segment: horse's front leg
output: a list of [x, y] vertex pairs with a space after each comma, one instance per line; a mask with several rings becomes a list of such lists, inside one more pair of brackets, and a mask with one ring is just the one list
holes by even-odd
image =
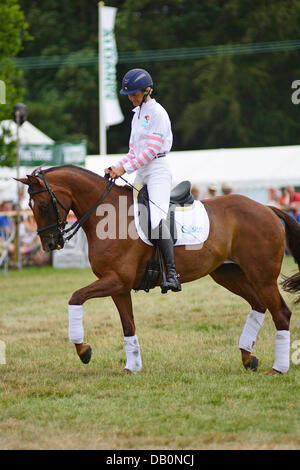
[[92, 298], [104, 297], [116, 295], [118, 293], [124, 288], [123, 284], [115, 273], [109, 273], [100, 279], [85, 287], [80, 289], [73, 293], [68, 305], [69, 315], [69, 341], [75, 345], [77, 353], [83, 363], [87, 364], [91, 360], [92, 351], [91, 346], [84, 342], [83, 311], [83, 303]]
[[127, 359], [126, 364], [124, 370], [129, 371], [133, 373], [138, 373], [142, 368], [142, 362], [139, 343], [137, 336], [135, 333], [135, 327], [132, 306], [131, 296], [130, 292], [128, 292], [123, 294], [112, 296], [114, 302], [119, 312], [123, 329], [124, 335], [124, 345]]

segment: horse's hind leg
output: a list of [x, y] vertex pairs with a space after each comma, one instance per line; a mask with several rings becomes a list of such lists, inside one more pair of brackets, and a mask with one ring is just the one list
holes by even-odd
[[267, 283], [261, 283], [256, 286], [260, 289], [261, 297], [271, 314], [277, 331], [275, 339], [275, 360], [272, 369], [266, 372], [267, 374], [280, 373], [286, 373], [289, 368], [290, 340], [290, 333], [289, 329], [291, 314], [291, 312], [285, 303], [279, 292], [276, 279], [271, 282]]
[[239, 341], [239, 347], [241, 351], [243, 364], [246, 369], [257, 370], [258, 364], [258, 359], [251, 354], [253, 350], [257, 335], [262, 325], [266, 308], [258, 296], [252, 285], [251, 285], [241, 268], [237, 264], [230, 263], [221, 265], [221, 266], [209, 275], [219, 284], [235, 294], [245, 299], [251, 305], [251, 310], [249, 314]]

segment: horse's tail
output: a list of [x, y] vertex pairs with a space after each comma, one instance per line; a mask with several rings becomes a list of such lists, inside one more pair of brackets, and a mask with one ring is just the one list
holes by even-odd
[[[290, 277], [285, 277], [281, 284], [283, 289], [287, 292], [292, 293], [296, 293], [300, 292], [300, 225], [295, 219], [285, 212], [275, 207], [271, 206], [270, 207], [273, 211], [279, 218], [283, 220], [285, 228], [287, 245], [290, 252], [299, 268], [299, 272], [295, 274]], [[296, 303], [300, 303], [300, 297], [294, 302]]]

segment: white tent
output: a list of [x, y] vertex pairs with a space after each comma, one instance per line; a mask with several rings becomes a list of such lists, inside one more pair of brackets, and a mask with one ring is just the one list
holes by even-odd
[[[21, 144], [44, 145], [51, 145], [55, 143], [54, 140], [49, 137], [28, 121], [26, 121], [19, 127], [19, 135]], [[16, 168], [0, 167], [0, 201], [7, 200], [16, 200], [17, 196], [17, 184], [13, 178], [16, 177]], [[0, 122], [0, 136], [5, 131], [9, 130], [11, 134], [11, 137], [5, 137], [6, 144], [12, 140], [16, 140], [17, 134], [17, 124], [12, 120], [5, 120]], [[20, 167], [20, 175], [23, 176], [32, 172], [33, 168]]]
[[[171, 152], [167, 157], [173, 176], [173, 185], [185, 180], [189, 180], [198, 186], [202, 196], [210, 183], [216, 183], [220, 189], [223, 181], [231, 182], [234, 192], [246, 195], [263, 203], [268, 203], [268, 189], [277, 188], [289, 185], [300, 186], [300, 146], [282, 146], [279, 147], [245, 148]], [[115, 164], [123, 155], [111, 155], [107, 156], [91, 155], [86, 157], [86, 168], [103, 176], [105, 168]], [[15, 170], [6, 168], [0, 168], [0, 199], [6, 199], [15, 198], [15, 189], [11, 190]], [[32, 172], [32, 168], [21, 168], [21, 177]], [[135, 173], [123, 176], [132, 183], [135, 177]], [[118, 184], [125, 184], [122, 180], [118, 180]]]
[[[31, 145], [39, 144], [37, 145], [46, 144], [52, 144], [56, 143], [49, 137], [41, 131], [28, 121], [26, 121], [19, 127], [19, 132], [20, 140], [21, 144], [33, 144]], [[16, 140], [17, 136], [17, 124], [12, 120], [5, 120], [0, 122], [0, 135], [2, 135], [4, 129], [5, 131], [9, 130], [11, 134], [11, 138], [7, 139], [6, 137], [6, 143], [12, 140]]]
[[[222, 182], [231, 182], [234, 192], [246, 195], [263, 203], [268, 203], [269, 188], [279, 188], [289, 185], [300, 186], [300, 146], [292, 146], [226, 149], [172, 152], [167, 156], [172, 172], [174, 185], [184, 180], [189, 180], [198, 187], [202, 196], [210, 183], [215, 183], [220, 189]], [[120, 159], [122, 155], [105, 156], [87, 156], [85, 167], [103, 176], [105, 168], [115, 163]], [[134, 175], [125, 175], [125, 178], [132, 183]]]

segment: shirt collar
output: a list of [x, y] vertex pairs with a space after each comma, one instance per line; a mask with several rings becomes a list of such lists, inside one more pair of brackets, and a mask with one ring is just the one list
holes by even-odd
[[[152, 98], [147, 102], [142, 104], [142, 110], [146, 109], [150, 109], [152, 106], [156, 101], [154, 98]], [[138, 106], [134, 108], [133, 107], [132, 112], [136, 112], [140, 110], [140, 106]]]

